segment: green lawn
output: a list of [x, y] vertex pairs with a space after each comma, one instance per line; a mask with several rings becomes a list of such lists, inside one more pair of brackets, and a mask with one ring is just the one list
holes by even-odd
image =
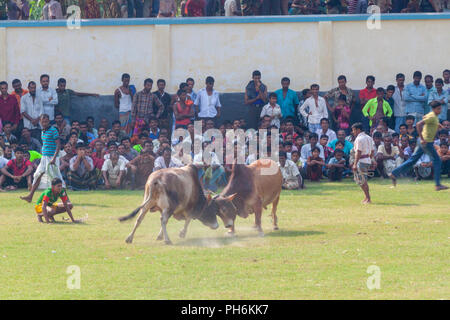
[[[223, 226], [217, 230], [208, 229], [197, 221], [192, 222], [185, 239], [178, 239], [178, 233], [184, 223], [170, 219], [167, 229], [174, 245], [168, 246], [155, 240], [160, 226], [159, 213], [149, 213], [136, 234], [133, 244], [129, 245], [124, 241], [134, 225], [134, 220], [119, 224], [117, 217], [130, 213], [142, 200], [143, 191], [103, 192], [70, 192], [69, 196], [75, 206], [74, 213], [76, 217], [90, 216], [85, 224], [74, 225], [57, 218], [58, 224], [49, 225], [37, 223], [32, 205], [17, 200], [21, 193], [0, 193], [0, 299], [406, 299], [450, 299], [450, 220], [450, 191], [434, 192], [432, 182], [415, 182], [402, 180], [396, 189], [389, 188], [388, 181], [375, 181], [370, 183], [374, 204], [367, 206], [361, 205], [362, 193], [353, 182], [308, 184], [306, 191], [283, 191], [278, 212], [280, 231], [272, 231], [269, 210], [264, 212], [263, 225], [267, 236], [260, 238], [252, 228], [253, 216], [248, 219], [237, 218], [237, 237], [227, 238]], [[81, 290], [68, 290], [66, 268], [72, 264], [81, 268]], [[368, 276], [367, 267], [377, 265], [381, 271], [380, 289], [368, 290], [366, 283]]]

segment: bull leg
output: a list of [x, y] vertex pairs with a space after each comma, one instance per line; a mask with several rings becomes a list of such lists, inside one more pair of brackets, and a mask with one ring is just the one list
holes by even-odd
[[276, 214], [277, 208], [279, 201], [280, 196], [278, 196], [272, 204], [272, 214], [273, 230], [278, 230], [279, 228], [277, 224], [277, 216]]
[[235, 236], [235, 225], [233, 220], [233, 223], [231, 227], [229, 229], [227, 233], [228, 236]]
[[144, 207], [144, 208], [141, 209], [141, 212], [138, 218], [132, 231], [128, 237], [126, 239], [126, 243], [132, 243], [136, 230], [139, 226], [144, 218], [148, 210], [148, 209]]
[[191, 220], [190, 218], [186, 218], [184, 226], [184, 228], [180, 231], [179, 236], [181, 238], [185, 238], [188, 226]]
[[262, 210], [262, 204], [260, 200], [258, 200], [254, 207], [255, 215], [255, 224], [256, 228], [258, 231], [260, 236], [264, 236], [264, 232], [263, 232], [261, 224]]
[[156, 239], [156, 240], [161, 241], [159, 240], [163, 240], [163, 232], [162, 227], [161, 227], [158, 235]]
[[171, 240], [169, 239], [168, 234], [166, 228], [169, 217], [170, 219], [171, 214], [171, 210], [169, 209], [165, 209], [162, 211], [161, 218], [161, 227], [165, 243], [169, 245], [172, 244]]

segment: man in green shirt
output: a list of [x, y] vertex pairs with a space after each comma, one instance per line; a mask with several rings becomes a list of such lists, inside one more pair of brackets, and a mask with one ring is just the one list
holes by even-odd
[[390, 176], [395, 187], [396, 185], [396, 180], [398, 176], [411, 168], [421, 157], [425, 153], [432, 159], [435, 184], [436, 191], [448, 189], [448, 187], [440, 184], [441, 166], [441, 160], [434, 147], [434, 142], [436, 134], [439, 128], [443, 126], [439, 124], [438, 116], [442, 110], [441, 101], [434, 101], [430, 104], [432, 111], [424, 116], [422, 120], [417, 123], [416, 128], [420, 138], [420, 142], [417, 147], [413, 155], [405, 162], [394, 170], [392, 172]]
[[57, 91], [58, 99], [57, 110], [63, 115], [65, 120], [70, 124], [71, 110], [71, 99], [74, 95], [79, 97], [92, 96], [98, 97], [98, 94], [86, 93], [81, 93], [70, 89], [66, 89], [66, 80], [63, 78], [58, 79], [56, 93]]
[[[74, 223], [81, 222], [78, 220], [74, 220], [71, 210], [73, 206], [69, 200], [65, 189], [62, 185], [62, 180], [58, 178], [54, 178], [51, 183], [52, 186], [44, 191], [39, 198], [36, 205], [35, 204], [35, 209], [39, 222], [43, 222], [42, 217], [44, 217], [47, 223], [51, 223], [55, 222], [54, 217], [57, 214], [67, 212], [72, 222]], [[60, 197], [63, 203], [56, 203]]]
[[393, 113], [389, 103], [384, 99], [385, 92], [383, 87], [379, 87], [376, 92], [376, 97], [372, 99], [368, 100], [368, 101], [365, 105], [362, 110], [363, 115], [369, 119], [370, 128], [374, 127], [377, 128], [379, 120], [385, 117], [391, 117]]

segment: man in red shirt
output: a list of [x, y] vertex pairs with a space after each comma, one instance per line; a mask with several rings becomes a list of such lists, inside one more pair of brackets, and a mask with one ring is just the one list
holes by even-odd
[[13, 123], [12, 129], [13, 133], [16, 130], [20, 120], [20, 109], [19, 105], [15, 96], [8, 94], [8, 86], [7, 82], [3, 81], [0, 84], [0, 118], [2, 122], [8, 121]]
[[186, 4], [185, 10], [187, 11], [187, 15], [190, 17], [198, 17], [205, 16], [205, 12], [206, 2], [205, 0], [188, 0]]
[[18, 188], [26, 188], [30, 189], [32, 184], [32, 177], [33, 167], [30, 161], [26, 160], [24, 157], [24, 152], [21, 148], [17, 148], [15, 152], [16, 158], [9, 161], [1, 170], [2, 175], [0, 177], [0, 191], [3, 191], [2, 187], [5, 182], [7, 186], [5, 190], [15, 190]]
[[14, 89], [11, 93], [11, 95], [15, 96], [18, 102], [19, 106], [20, 106], [21, 97], [28, 93], [29, 91], [25, 89], [22, 88], [22, 85], [20, 80], [18, 79], [14, 79], [12, 82], [13, 89]]
[[365, 117], [363, 116], [362, 111], [363, 107], [366, 105], [367, 101], [376, 97], [376, 90], [374, 87], [375, 81], [375, 77], [371, 75], [370, 75], [366, 77], [366, 88], [360, 90], [359, 95], [361, 111], [360, 118], [357, 122], [362, 122], [365, 131], [368, 132], [369, 128], [369, 120]]

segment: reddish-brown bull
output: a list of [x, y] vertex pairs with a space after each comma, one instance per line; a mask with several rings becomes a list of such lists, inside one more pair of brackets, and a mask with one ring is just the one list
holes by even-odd
[[119, 221], [124, 221], [134, 217], [139, 211], [140, 214], [131, 233], [126, 240], [127, 243], [132, 243], [135, 232], [149, 210], [152, 212], [160, 211], [161, 215], [161, 230], [156, 240], [165, 240], [166, 244], [171, 244], [166, 228], [168, 220], [172, 215], [178, 220], [185, 220], [185, 224], [179, 235], [184, 238], [189, 224], [192, 219], [198, 219], [204, 224], [214, 229], [218, 228], [216, 213], [204, 211], [208, 203], [211, 199], [206, 199], [199, 181], [197, 168], [193, 165], [189, 165], [181, 168], [171, 168], [159, 170], [151, 174], [148, 179], [145, 188], [144, 200], [141, 206], [135, 209], [130, 215], [120, 218]]
[[254, 162], [249, 166], [241, 164], [234, 164], [229, 182], [223, 191], [217, 196], [213, 198], [207, 209], [208, 213], [212, 211], [219, 215], [230, 234], [234, 234], [235, 230], [234, 222], [237, 214], [243, 218], [247, 218], [249, 214], [255, 213], [255, 226], [261, 236], [264, 235], [261, 224], [262, 210], [266, 208], [269, 204], [272, 204], [272, 217], [274, 230], [278, 229], [276, 212], [282, 186], [282, 175], [277, 163], [269, 159], [261, 159]]

